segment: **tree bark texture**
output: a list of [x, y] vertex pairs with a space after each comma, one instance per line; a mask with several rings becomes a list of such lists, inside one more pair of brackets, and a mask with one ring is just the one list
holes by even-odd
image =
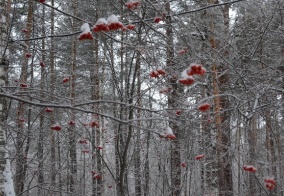
[[[176, 139], [172, 141], [171, 146], [171, 191], [173, 196], [177, 196], [180, 195], [181, 191], [180, 192], [181, 184], [181, 176], [180, 157], [180, 153], [179, 132], [179, 126], [174, 123], [169, 123], [170, 127], [172, 128], [173, 132], [176, 137]], [[167, 39], [166, 41], [167, 45], [166, 54], [167, 56], [166, 65], [170, 70], [174, 65], [174, 61], [173, 63], [174, 56], [173, 29], [172, 24], [171, 11], [170, 2], [166, 2], [165, 6], [166, 14], [167, 12], [166, 22], [167, 26], [166, 29], [166, 33]], [[174, 108], [178, 107], [178, 105], [177, 101], [179, 97], [177, 92], [178, 90], [177, 82], [174, 78], [170, 78], [169, 81], [170, 86], [172, 89], [168, 98], [168, 107], [170, 108]]]
[[[16, 190], [16, 194], [20, 194], [24, 190], [25, 176], [26, 166], [27, 168], [26, 162], [27, 154], [24, 154], [24, 148], [23, 150], [25, 139], [24, 141], [25, 129], [25, 122], [21, 122], [20, 118], [21, 119], [25, 120], [26, 114], [25, 109], [26, 111], [26, 106], [23, 102], [19, 102], [18, 106], [18, 110], [17, 117], [18, 118], [17, 129], [16, 144], [17, 148], [16, 167], [15, 186]], [[21, 84], [27, 84], [28, 72], [29, 58], [25, 57], [30, 51], [29, 52], [30, 46], [30, 41], [26, 41], [25, 40], [26, 49], [25, 47], [21, 70], [20, 81]], [[28, 40], [31, 36], [31, 35], [33, 28], [33, 11], [34, 2], [33, 0], [29, 0], [28, 3], [27, 27], [27, 31], [26, 38]]]

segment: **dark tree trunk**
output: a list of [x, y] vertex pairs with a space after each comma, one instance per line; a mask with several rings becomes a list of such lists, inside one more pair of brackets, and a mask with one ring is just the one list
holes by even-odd
[[[172, 141], [171, 146], [171, 191], [173, 196], [177, 196], [180, 195], [181, 181], [181, 176], [180, 157], [180, 153], [179, 132], [179, 126], [173, 123], [170, 123], [170, 127], [172, 128], [173, 132], [176, 137], [176, 139]], [[165, 8], [165, 9], [167, 13], [166, 21], [167, 27], [166, 26], [167, 46], [167, 51], [166, 49], [167, 59], [166, 64], [169, 69], [174, 66], [174, 62], [173, 61], [174, 57], [173, 38], [173, 31], [171, 13], [170, 3], [166, 1]], [[178, 88], [177, 84], [176, 79], [170, 77], [169, 82], [169, 83], [172, 89], [168, 98], [168, 107], [170, 108], [174, 108], [178, 107], [178, 105], [177, 101], [179, 97], [178, 96]]]

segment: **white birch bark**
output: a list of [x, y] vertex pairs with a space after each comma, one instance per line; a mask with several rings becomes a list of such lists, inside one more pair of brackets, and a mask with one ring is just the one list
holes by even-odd
[[[6, 101], [4, 97], [0, 97], [0, 195], [9, 195], [13, 196], [15, 195], [12, 177], [12, 174], [10, 168], [10, 162], [8, 158], [8, 154], [6, 149], [5, 147], [6, 143], [5, 130], [5, 121], [6, 117], [5, 113], [5, 103]], [[5, 1], [1, 1], [0, 4], [0, 88], [5, 85], [7, 72], [8, 62], [7, 58], [8, 52], [7, 47], [6, 49], [7, 43], [7, 39], [8, 35], [7, 34], [7, 14], [6, 10], [7, 2]]]

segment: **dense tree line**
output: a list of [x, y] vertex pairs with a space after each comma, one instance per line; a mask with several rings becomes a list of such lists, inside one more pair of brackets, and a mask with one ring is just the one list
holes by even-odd
[[106, 0], [76, 0], [68, 1], [46, 0], [5, 0], [0, 2], [0, 89], [0, 169], [1, 195], [170, 195], [174, 196], [183, 195], [284, 195], [283, 103], [284, 21], [284, 2], [280, 0], [262, 1], [238, 0], [234, 1], [202, 0], [169, 1], [165, 0]]

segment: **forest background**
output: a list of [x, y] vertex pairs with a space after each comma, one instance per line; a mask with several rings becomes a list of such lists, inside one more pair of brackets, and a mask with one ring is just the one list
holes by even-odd
[[284, 195], [284, 137], [283, 124], [284, 106], [283, 102], [284, 46], [284, 0], [134, 0], [130, 1], [118, 0], [1, 0], [0, 5], [0, 187], [2, 195], [28, 196], [33, 195], [97, 195], [132, 195], [211, 196], [215, 195], [228, 196]]

